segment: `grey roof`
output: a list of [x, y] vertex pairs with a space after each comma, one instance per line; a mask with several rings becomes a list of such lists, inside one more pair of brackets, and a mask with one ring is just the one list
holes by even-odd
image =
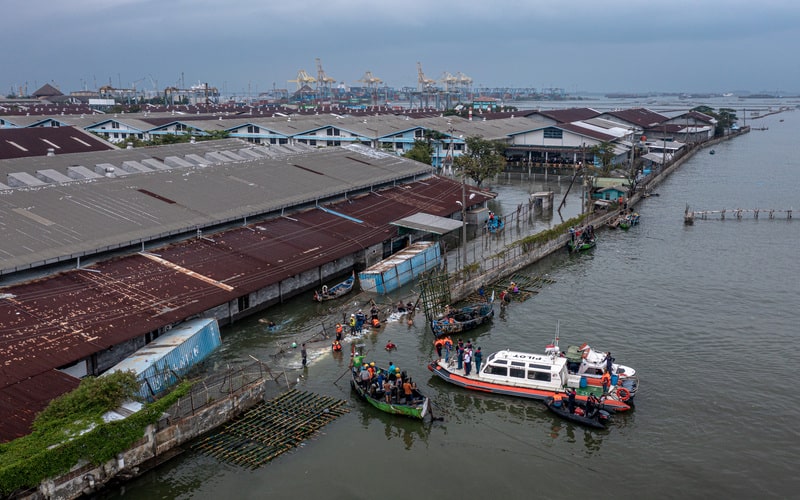
[[[0, 208], [0, 232], [5, 235], [0, 242], [0, 274], [97, 253], [207, 227], [317, 202], [432, 173], [430, 166], [357, 145], [320, 149], [300, 146], [284, 147], [255, 147], [254, 151], [270, 153], [272, 157], [199, 166], [187, 166], [141, 173], [125, 171], [121, 165], [145, 164], [144, 159], [182, 158], [196, 153], [198, 157], [214, 151], [231, 150], [240, 151], [245, 143], [235, 139], [169, 146], [0, 161], [0, 172], [15, 172], [12, 178], [24, 186], [1, 192], [3, 204]], [[70, 177], [71, 182], [47, 183], [34, 176], [37, 170], [54, 170]], [[76, 165], [105, 175], [95, 179], [72, 180], [79, 175]]]
[[462, 226], [462, 221], [420, 212], [408, 217], [393, 222], [390, 224], [400, 227], [413, 229], [435, 234], [442, 235], [461, 228]]

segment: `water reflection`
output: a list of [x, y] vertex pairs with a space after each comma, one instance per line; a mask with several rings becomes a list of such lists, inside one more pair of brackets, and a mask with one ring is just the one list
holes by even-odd
[[417, 444], [421, 444], [424, 448], [428, 448], [431, 426], [433, 425], [429, 419], [422, 421], [406, 417], [384, 413], [358, 398], [354, 391], [352, 394], [357, 404], [354, 410], [362, 427], [366, 430], [373, 432], [382, 425], [386, 441], [398, 440], [402, 440], [405, 450], [411, 450]]

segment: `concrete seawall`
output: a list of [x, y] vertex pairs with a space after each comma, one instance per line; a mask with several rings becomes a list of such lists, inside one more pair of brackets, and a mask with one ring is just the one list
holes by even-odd
[[[259, 403], [285, 389], [262, 378], [243, 386], [228, 396], [212, 402], [198, 401], [194, 403], [203, 408], [190, 411], [187, 416], [178, 417], [166, 413], [158, 423], [146, 427], [143, 437], [129, 449], [119, 454], [113, 459], [99, 465], [79, 464], [68, 473], [62, 476], [45, 480], [35, 489], [9, 497], [14, 499], [35, 500], [55, 499], [70, 500], [97, 492], [113, 481], [125, 481], [137, 476], [179, 454], [182, 445], [228, 422]], [[174, 413], [183, 413], [178, 402], [170, 411]]]

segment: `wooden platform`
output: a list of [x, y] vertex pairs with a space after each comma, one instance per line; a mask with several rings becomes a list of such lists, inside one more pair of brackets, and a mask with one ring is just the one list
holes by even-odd
[[200, 450], [220, 460], [253, 469], [260, 467], [275, 457], [297, 446], [314, 434], [323, 426], [347, 412], [346, 401], [296, 390], [292, 390], [272, 400], [257, 405], [227, 425], [221, 430], [202, 439], [193, 445], [193, 448]]
[[499, 300], [500, 293], [504, 290], [509, 291], [511, 282], [515, 282], [520, 290], [518, 294], [509, 294], [512, 300], [522, 302], [539, 293], [541, 289], [544, 285], [556, 282], [549, 277], [539, 276], [531, 276], [520, 274], [515, 274], [496, 282], [490, 284], [486, 293], [490, 297], [493, 291], [495, 295], [495, 299]]

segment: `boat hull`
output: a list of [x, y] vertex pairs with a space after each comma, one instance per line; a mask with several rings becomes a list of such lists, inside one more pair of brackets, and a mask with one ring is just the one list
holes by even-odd
[[548, 398], [545, 402], [545, 404], [550, 411], [563, 419], [588, 427], [600, 429], [606, 429], [606, 426], [598, 416], [591, 418], [573, 413], [570, 413], [566, 404], [563, 402], [561, 407], [554, 407], [552, 398]]
[[596, 240], [589, 240], [591, 241], [586, 241], [575, 243], [577, 242], [567, 241], [567, 248], [572, 252], [581, 252], [590, 250], [596, 246]]
[[374, 407], [383, 412], [396, 415], [400, 415], [421, 420], [425, 418], [429, 412], [430, 408], [430, 402], [428, 398], [416, 392], [423, 399], [417, 404], [410, 405], [395, 403], [387, 403], [385, 400], [371, 397], [357, 382], [354, 375], [351, 381], [351, 388], [358, 394], [360, 398], [364, 400]]
[[355, 274], [353, 273], [348, 279], [328, 289], [326, 288], [319, 292], [315, 291], [313, 299], [318, 302], [321, 302], [336, 299], [352, 291], [355, 281]]
[[463, 308], [457, 313], [453, 315], [454, 321], [451, 323], [444, 319], [435, 319], [431, 320], [431, 329], [436, 337], [443, 337], [471, 330], [491, 320], [494, 314], [492, 303], [487, 303]]
[[[477, 375], [464, 375], [462, 370], [454, 369], [448, 369], [438, 360], [430, 363], [427, 368], [440, 378], [451, 384], [467, 389], [488, 393], [539, 400], [543, 401], [554, 396], [557, 392], [564, 394], [563, 389], [559, 391], [514, 385], [509, 385], [480, 379]], [[630, 405], [624, 402], [612, 399], [608, 399], [605, 404], [609, 408], [618, 411], [625, 411], [631, 409]], [[591, 389], [580, 388], [576, 397], [576, 401], [585, 402]]]

